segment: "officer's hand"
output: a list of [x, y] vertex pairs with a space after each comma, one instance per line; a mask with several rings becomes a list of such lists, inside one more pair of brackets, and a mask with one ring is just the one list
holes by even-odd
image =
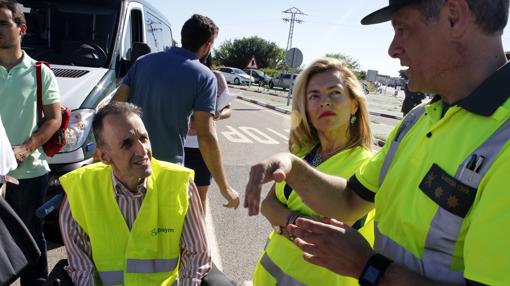
[[222, 205], [227, 208], [232, 208], [237, 209], [240, 203], [239, 193], [232, 188], [233, 187], [227, 186], [226, 190], [225, 190], [221, 192], [225, 199], [227, 199], [228, 202], [226, 204]]
[[343, 223], [333, 219], [326, 219], [322, 222], [315, 221], [303, 218], [298, 218], [295, 225], [289, 225], [288, 230], [291, 235], [295, 237], [294, 242], [297, 246], [303, 250], [303, 256], [306, 261], [326, 268], [338, 274], [358, 278], [362, 271], [370, 256], [374, 253], [369, 244], [365, 239], [358, 231]]
[[280, 182], [285, 180], [291, 169], [292, 165], [292, 155], [289, 153], [281, 153], [272, 156], [255, 165], [252, 166], [250, 171], [249, 180], [246, 187], [244, 203], [244, 207], [247, 208], [250, 216], [257, 215], [259, 211], [260, 205], [261, 188], [263, 184], [272, 181]]

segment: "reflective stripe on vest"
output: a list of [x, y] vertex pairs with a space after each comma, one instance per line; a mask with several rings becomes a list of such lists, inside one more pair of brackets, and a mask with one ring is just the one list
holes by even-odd
[[104, 285], [116, 285], [123, 284], [124, 282], [123, 275], [124, 275], [123, 271], [109, 271], [107, 272], [99, 272], [99, 276], [101, 280]]
[[277, 281], [276, 285], [287, 286], [306, 286], [306, 284], [302, 283], [291, 276], [282, 271], [282, 269], [271, 260], [271, 259], [266, 252], [260, 261], [262, 265]]
[[395, 136], [393, 141], [392, 141], [380, 172], [379, 183], [379, 187], [381, 187], [388, 170], [399, 146], [401, 141], [418, 120], [425, 111], [424, 105], [422, 105], [412, 110], [408, 114], [403, 120]]
[[[429, 278], [436, 279], [440, 277], [442, 282], [463, 283], [464, 279], [462, 272], [451, 270], [452, 256], [464, 218], [454, 214], [443, 208], [439, 207], [431, 223], [425, 244], [423, 258], [419, 259], [390, 238], [380, 233], [377, 223], [375, 225], [375, 238], [374, 249], [417, 272]], [[491, 136], [466, 158], [456, 171], [455, 178], [461, 182], [477, 190], [482, 179], [492, 165], [501, 150], [510, 138], [510, 119], [506, 120]], [[390, 149], [384, 163], [379, 183], [380, 188], [401, 140], [417, 121], [419, 117], [408, 120], [407, 125], [402, 124], [397, 133], [395, 140], [391, 144]], [[473, 158], [484, 158], [479, 170], [472, 171], [468, 166]], [[421, 116], [424, 110], [423, 105], [412, 111]]]
[[127, 259], [127, 268], [126, 272], [131, 273], [149, 273], [168, 272], [174, 270], [178, 263], [178, 257], [173, 259]]
[[464, 282], [463, 274], [464, 273], [450, 270], [450, 262], [451, 254], [425, 250], [423, 259], [418, 258], [390, 238], [380, 233], [377, 222], [375, 224], [375, 236], [374, 249], [402, 264], [414, 272], [419, 273], [429, 278], [436, 279], [440, 277], [442, 282], [448, 282], [452, 283], [457, 282]]
[[[178, 258], [174, 259], [127, 259], [127, 273], [148, 273], [169, 272], [175, 269], [178, 263]], [[104, 285], [114, 285], [123, 284], [123, 278], [124, 274], [123, 271], [109, 271], [107, 272], [99, 272], [99, 275]]]

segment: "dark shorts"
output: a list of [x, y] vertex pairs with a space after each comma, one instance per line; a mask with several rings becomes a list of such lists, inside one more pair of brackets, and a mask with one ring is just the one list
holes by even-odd
[[185, 167], [195, 170], [195, 176], [194, 181], [197, 186], [209, 186], [211, 183], [211, 174], [207, 167], [200, 151], [198, 148], [185, 148], [185, 161], [184, 163]]

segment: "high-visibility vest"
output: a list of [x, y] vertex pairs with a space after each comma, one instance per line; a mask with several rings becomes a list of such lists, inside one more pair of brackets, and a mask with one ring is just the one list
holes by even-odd
[[[259, 260], [254, 272], [253, 285], [257, 286], [280, 285], [292, 286], [303, 285], [326, 285], [330, 286], [358, 285], [357, 280], [352, 278], [343, 276], [336, 274], [325, 268], [306, 262], [302, 257], [303, 251], [297, 247], [294, 243], [283, 236], [273, 231], [270, 233], [267, 245]], [[363, 161], [367, 160], [371, 156], [371, 152], [361, 147], [358, 147], [353, 149], [345, 150], [333, 156], [316, 167], [321, 172], [337, 176], [346, 177], [350, 177]], [[289, 192], [285, 190], [285, 183], [277, 183], [275, 189], [277, 198], [293, 212], [298, 212], [305, 216], [320, 217], [320, 215], [308, 207], [295, 191]], [[363, 225], [359, 230], [362, 235], [372, 244], [374, 239], [373, 228], [374, 211], [371, 211], [367, 216]]]
[[[465, 186], [474, 190], [469, 193], [471, 200], [460, 209], [454, 209], [444, 200], [439, 199], [440, 196], [436, 196], [427, 193], [428, 197], [434, 200], [439, 206], [430, 224], [425, 243], [422, 257], [418, 257], [391, 238], [380, 231], [378, 219], [375, 223], [375, 240], [374, 249], [379, 252], [404, 265], [413, 271], [431, 279], [439, 279], [443, 282], [465, 284], [464, 272], [452, 266], [457, 242], [464, 239], [461, 229], [467, 214], [473, 204], [476, 193], [481, 182], [490, 169], [500, 152], [510, 139], [510, 119], [507, 119], [492, 135], [467, 156], [457, 169], [453, 177]], [[402, 122], [390, 146], [381, 169], [379, 179], [379, 188], [383, 184], [401, 142], [426, 111], [423, 105], [412, 110]], [[479, 168], [475, 165], [473, 169], [473, 158], [483, 158], [484, 164]]]
[[188, 207], [188, 184], [193, 175], [193, 171], [174, 164], [158, 161], [152, 158], [152, 174], [147, 179], [147, 191], [139, 212], [130, 231], [115, 199], [112, 178], [112, 170], [110, 166], [100, 163], [93, 164], [76, 170], [61, 177], [60, 181], [66, 193], [73, 217], [89, 237], [92, 249], [92, 258], [102, 284], [107, 285], [177, 285], [180, 254], [180, 243], [183, 226]]

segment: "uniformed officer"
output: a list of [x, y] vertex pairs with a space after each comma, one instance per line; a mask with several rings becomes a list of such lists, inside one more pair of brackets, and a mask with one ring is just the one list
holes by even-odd
[[245, 200], [251, 216], [258, 212], [260, 184], [270, 180], [286, 180], [311, 208], [319, 212], [335, 204], [344, 221], [353, 221], [375, 206], [377, 210], [375, 221], [375, 242], [373, 250], [359, 233], [341, 222], [333, 220], [321, 223], [299, 218], [294, 225], [289, 226], [290, 233], [298, 238], [293, 241], [304, 251], [305, 260], [325, 267], [339, 274], [358, 278], [361, 285], [485, 285], [510, 285], [508, 266], [510, 262], [507, 231], [510, 227], [510, 196], [507, 190], [507, 179], [510, 168], [510, 87], [507, 82], [510, 77], [510, 68], [503, 50], [501, 36], [508, 19], [509, 0], [478, 1], [462, 0], [390, 0], [388, 6], [369, 15], [362, 20], [362, 24], [373, 24], [391, 20], [396, 34], [388, 50], [391, 57], [398, 58], [403, 66], [408, 66], [409, 88], [439, 95], [429, 103], [413, 110], [391, 133], [384, 148], [368, 161], [348, 180], [321, 174], [296, 157], [289, 154], [278, 154], [252, 167]]

